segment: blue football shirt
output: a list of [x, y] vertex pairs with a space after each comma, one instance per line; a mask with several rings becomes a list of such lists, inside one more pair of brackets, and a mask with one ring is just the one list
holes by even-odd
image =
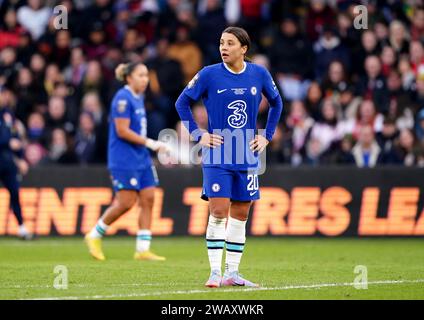
[[147, 121], [143, 95], [137, 95], [131, 91], [129, 87], [125, 86], [116, 93], [112, 101], [111, 106], [109, 132], [108, 155], [108, 168], [111, 170], [141, 170], [152, 165], [151, 158], [148, 150], [145, 146], [130, 143], [118, 137], [114, 120], [117, 118], [123, 118], [130, 119], [130, 129], [145, 138], [147, 131]]
[[244, 170], [258, 168], [258, 154], [252, 152], [249, 148], [249, 142], [254, 139], [256, 132], [257, 119], [259, 106], [263, 93], [268, 100], [273, 100], [278, 96], [279, 92], [269, 72], [264, 67], [245, 61], [245, 68], [239, 73], [235, 73], [223, 63], [216, 64], [205, 67], [193, 78], [183, 91], [187, 96], [196, 101], [202, 99], [208, 115], [208, 132], [224, 136], [224, 144], [214, 149], [202, 147], [202, 158], [203, 166], [217, 166], [232, 170]]

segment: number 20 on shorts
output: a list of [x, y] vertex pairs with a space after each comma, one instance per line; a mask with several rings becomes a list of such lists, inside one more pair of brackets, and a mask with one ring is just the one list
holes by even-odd
[[259, 189], [258, 175], [256, 174], [248, 174], [247, 177], [248, 182], [247, 186], [247, 190], [250, 191], [255, 191]]

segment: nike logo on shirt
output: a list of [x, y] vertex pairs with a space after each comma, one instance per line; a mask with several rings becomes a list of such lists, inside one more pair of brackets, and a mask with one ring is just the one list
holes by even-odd
[[228, 89], [223, 89], [219, 90], [218, 88], [217, 93], [219, 94], [227, 90]]

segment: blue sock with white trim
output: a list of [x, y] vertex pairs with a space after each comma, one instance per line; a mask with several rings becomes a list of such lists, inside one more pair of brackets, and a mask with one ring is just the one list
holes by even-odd
[[239, 220], [229, 217], [226, 232], [226, 253], [225, 272], [230, 273], [234, 271], [238, 271], [239, 266], [243, 252], [246, 238], [245, 236], [246, 230], [246, 225], [247, 221], [243, 221]]
[[97, 223], [90, 232], [90, 237], [93, 238], [100, 238], [104, 236], [109, 226], [104, 223], [102, 219], [99, 219]]
[[226, 218], [221, 219], [210, 215], [206, 232], [206, 240], [211, 271], [219, 271], [219, 274], [221, 274], [222, 261], [222, 257], [225, 240], [225, 232]]
[[146, 229], [142, 229], [137, 232], [136, 249], [137, 252], [144, 252], [149, 250], [152, 238], [152, 233], [150, 230]]

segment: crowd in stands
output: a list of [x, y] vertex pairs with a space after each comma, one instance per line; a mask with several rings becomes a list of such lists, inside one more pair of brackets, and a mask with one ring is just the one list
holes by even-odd
[[[105, 164], [107, 157], [108, 119], [111, 98], [121, 85], [114, 77], [114, 68], [121, 62], [143, 61], [149, 69], [150, 84], [145, 99], [148, 121], [148, 135], [155, 139], [164, 128], [175, 128], [180, 134], [183, 130], [174, 106], [177, 97], [202, 66], [220, 62], [219, 41], [221, 33], [227, 25], [236, 25], [245, 28], [252, 38], [253, 46], [249, 52], [250, 60], [269, 69], [284, 99], [284, 111], [274, 138], [267, 148], [267, 164], [306, 165], [349, 164], [361, 167], [372, 167], [382, 165], [424, 166], [424, 9], [420, 1], [286, 0], [47, 0], [0, 0], [0, 104], [13, 110], [19, 122], [18, 130], [25, 139], [25, 157], [31, 166], [55, 164]], [[204, 129], [207, 125], [207, 117], [201, 102], [192, 107], [195, 118]], [[260, 106], [258, 126], [263, 129], [267, 119], [268, 105], [265, 97]], [[59, 5], [65, 6], [67, 12], [65, 28], [58, 28], [58, 12], [53, 9]]]

